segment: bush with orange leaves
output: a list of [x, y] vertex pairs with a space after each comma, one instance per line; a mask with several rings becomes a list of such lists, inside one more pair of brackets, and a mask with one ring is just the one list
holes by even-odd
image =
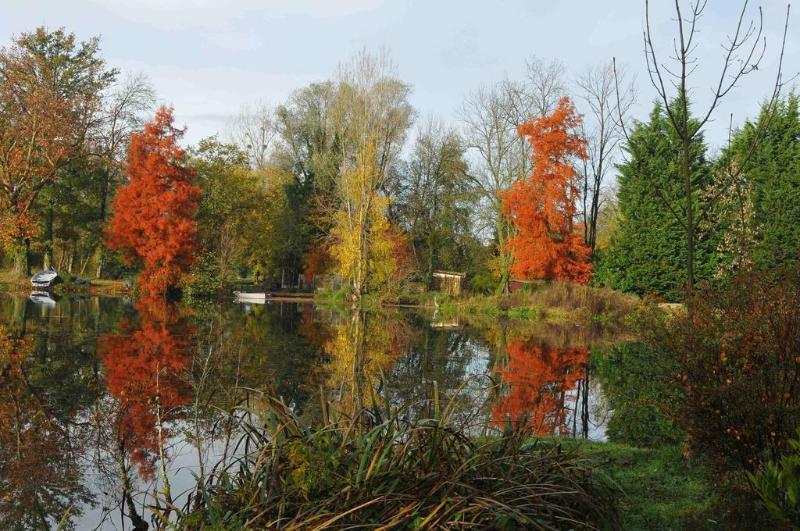
[[644, 327], [651, 343], [665, 355], [676, 355], [683, 370], [678, 378], [686, 393], [686, 401], [678, 419], [688, 434], [690, 448], [696, 453], [709, 458], [712, 465], [721, 470], [753, 469], [782, 453], [800, 425], [800, 270], [786, 273], [748, 272], [734, 278], [721, 289], [702, 289], [687, 301], [688, 311], [671, 318], [663, 317], [646, 320]]

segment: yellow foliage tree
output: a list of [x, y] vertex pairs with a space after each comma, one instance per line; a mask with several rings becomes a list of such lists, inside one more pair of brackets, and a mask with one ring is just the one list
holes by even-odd
[[375, 142], [370, 141], [358, 155], [352, 168], [343, 172], [339, 180], [338, 192], [341, 205], [333, 214], [333, 225], [331, 232], [333, 243], [331, 253], [337, 263], [336, 271], [351, 284], [353, 302], [357, 304], [366, 291], [379, 290], [387, 285], [397, 269], [395, 258], [395, 241], [392, 237], [391, 226], [385, 214], [390, 201], [379, 190], [384, 173], [377, 164]]

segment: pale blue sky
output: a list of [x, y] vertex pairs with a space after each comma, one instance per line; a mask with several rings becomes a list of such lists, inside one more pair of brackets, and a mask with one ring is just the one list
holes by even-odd
[[[616, 56], [637, 78], [637, 117], [644, 117], [655, 94], [647, 79], [642, 51], [643, 0], [495, 1], [375, 0], [0, 0], [0, 43], [8, 43], [12, 35], [43, 25], [53, 28], [64, 26], [82, 38], [101, 34], [103, 54], [111, 64], [125, 71], [146, 73], [157, 90], [161, 102], [174, 104], [178, 121], [188, 126], [189, 142], [225, 129], [226, 122], [244, 105], [261, 99], [279, 104], [293, 89], [330, 76], [338, 64], [362, 48], [389, 47], [402, 78], [413, 85], [412, 102], [422, 116], [433, 114], [455, 123], [457, 110], [466, 93], [509, 76], [516, 77], [522, 74], [526, 58], [534, 54], [546, 59], [559, 58], [566, 64], [572, 80], [588, 66]], [[783, 0], [763, 1], [768, 54], [760, 70], [726, 100], [709, 132], [713, 144], [724, 138], [730, 111], [737, 121], [754, 112], [773, 84], [776, 57], [786, 6]], [[698, 104], [704, 103], [720, 66], [720, 42], [733, 27], [739, 0], [709, 0], [700, 35], [702, 64], [694, 79]], [[655, 31], [664, 38], [661, 50], [668, 51], [672, 34], [671, 2], [656, 0], [654, 9]], [[800, 71], [800, 16], [796, 16], [789, 36], [785, 65], [788, 72]], [[757, 3], [750, 12], [757, 14]]]

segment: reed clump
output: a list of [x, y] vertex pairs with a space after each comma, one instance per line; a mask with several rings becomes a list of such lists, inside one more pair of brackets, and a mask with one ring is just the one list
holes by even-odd
[[411, 420], [401, 411], [365, 409], [352, 416], [333, 419], [329, 413], [319, 426], [305, 427], [278, 399], [270, 399], [271, 420], [266, 427], [247, 427], [240, 443], [239, 458], [199, 483], [179, 519], [181, 528], [226, 528], [341, 529], [357, 525], [385, 529], [577, 529], [616, 528], [615, 490], [596, 468], [596, 463], [587, 460], [576, 450], [565, 450], [557, 443], [534, 439], [527, 431], [509, 429], [495, 436], [471, 437], [451, 420], [448, 409], [435, 406], [431, 418]]

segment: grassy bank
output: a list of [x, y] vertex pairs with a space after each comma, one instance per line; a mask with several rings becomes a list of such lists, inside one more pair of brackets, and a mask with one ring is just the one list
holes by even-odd
[[571, 440], [561, 440], [565, 447], [577, 449], [589, 460], [593, 461], [620, 489], [617, 498], [621, 520], [621, 528], [627, 530], [721, 529], [721, 525], [714, 513], [716, 499], [713, 485], [706, 470], [698, 464], [685, 459], [679, 446], [666, 446], [659, 448], [637, 448], [624, 445]]
[[[639, 298], [613, 290], [565, 283], [554, 282], [540, 284], [514, 293], [497, 295], [465, 294], [453, 297], [441, 292], [431, 291], [416, 293], [402, 293], [381, 297], [374, 294], [366, 294], [362, 301], [362, 309], [375, 310], [383, 306], [416, 307], [434, 312], [441, 319], [462, 318], [479, 324], [483, 321], [504, 318], [518, 320], [572, 323], [576, 322], [610, 324], [621, 324], [625, 318], [639, 303]], [[315, 292], [314, 298], [316, 305], [349, 308], [350, 301], [345, 290]]]
[[[65, 282], [60, 283], [54, 286], [52, 290], [54, 294], [63, 295], [93, 295], [116, 296], [128, 294], [130, 290], [123, 281], [118, 280], [100, 279], [88, 280], [90, 279], [74, 279], [70, 278]], [[32, 288], [30, 283], [30, 279], [18, 277], [13, 271], [0, 271], [0, 290], [11, 292], [17, 292], [26, 294], [30, 292]]]
[[541, 320], [555, 322], [577, 322], [620, 323], [639, 302], [637, 298], [610, 289], [555, 282], [538, 285], [506, 295], [465, 295], [458, 297], [448, 297], [439, 293], [426, 293], [417, 300], [423, 305], [435, 308], [441, 317], [460, 317], [478, 319], [489, 319], [504, 318], [526, 320]]

